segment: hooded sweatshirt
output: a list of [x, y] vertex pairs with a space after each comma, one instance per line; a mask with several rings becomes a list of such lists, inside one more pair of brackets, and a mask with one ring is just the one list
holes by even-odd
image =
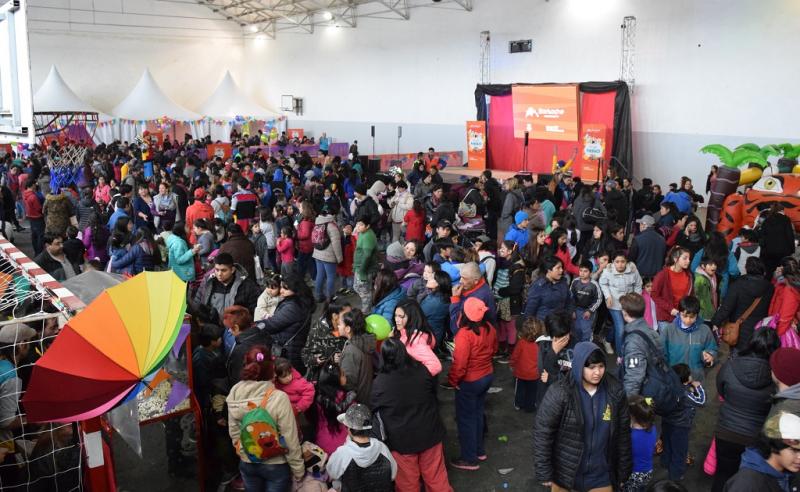
[[387, 446], [379, 440], [370, 437], [369, 445], [361, 445], [348, 438], [342, 446], [332, 453], [326, 466], [326, 470], [332, 479], [342, 482], [342, 492], [349, 490], [354, 486], [366, 486], [368, 483], [349, 484], [345, 474], [350, 466], [354, 465], [367, 471], [361, 473], [361, 478], [366, 482], [368, 481], [369, 490], [380, 491], [394, 490], [393, 483], [397, 473], [397, 465]]
[[583, 433], [584, 447], [576, 477], [575, 488], [579, 490], [588, 490], [611, 485], [610, 472], [611, 468], [608, 462], [608, 449], [611, 433], [611, 408], [608, 401], [606, 388], [602, 381], [596, 388], [594, 394], [589, 394], [583, 384], [583, 371], [586, 361], [593, 352], [601, 350], [598, 346], [590, 342], [580, 342], [575, 347], [571, 375], [574, 379], [579, 394], [583, 424]]
[[786, 472], [780, 472], [772, 467], [754, 448], [747, 448], [742, 455], [740, 469], [726, 484], [724, 490], [732, 492], [747, 491], [747, 492], [776, 491], [791, 492], [790, 486], [791, 474]]
[[661, 339], [665, 356], [669, 366], [681, 363], [687, 364], [691, 370], [692, 379], [703, 383], [705, 374], [702, 352], [707, 351], [716, 359], [718, 351], [718, 346], [715, 339], [708, 326], [698, 317], [692, 325], [684, 327], [679, 314], [673, 322], [665, 327], [661, 334]]
[[346, 342], [341, 354], [341, 369], [346, 378], [346, 389], [355, 391], [357, 395], [357, 401], [362, 404], [369, 405], [374, 371], [373, 359], [376, 349], [376, 339], [374, 335], [367, 333], [350, 339]]

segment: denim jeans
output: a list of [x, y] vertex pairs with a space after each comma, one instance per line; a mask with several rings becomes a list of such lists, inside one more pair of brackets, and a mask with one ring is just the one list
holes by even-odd
[[244, 484], [246, 492], [289, 492], [292, 480], [290, 469], [287, 463], [277, 464], [251, 463], [241, 462], [239, 467]]
[[623, 357], [623, 342], [624, 328], [625, 324], [621, 310], [615, 309], [608, 309], [614, 326], [614, 344], [617, 357]]
[[[592, 341], [593, 329], [594, 322], [596, 317], [596, 313], [592, 313], [587, 309], [581, 308], [576, 308], [576, 317], [574, 325], [575, 331], [579, 342], [582, 341]], [[585, 320], [583, 316], [585, 312], [590, 312], [590, 318]]]
[[325, 295], [329, 300], [333, 297], [335, 289], [336, 269], [336, 263], [327, 262], [315, 259], [316, 267], [315, 290], [316, 297], [320, 300], [323, 296], [323, 285], [325, 285]]
[[36, 256], [44, 250], [44, 239], [45, 223], [43, 218], [34, 218], [29, 220], [29, 224], [31, 231], [31, 240], [34, 251], [34, 256]]
[[485, 455], [484, 438], [484, 411], [486, 394], [493, 380], [493, 373], [475, 381], [469, 382], [461, 381], [455, 397], [458, 434], [461, 453], [461, 459], [469, 463], [477, 463], [479, 455]]

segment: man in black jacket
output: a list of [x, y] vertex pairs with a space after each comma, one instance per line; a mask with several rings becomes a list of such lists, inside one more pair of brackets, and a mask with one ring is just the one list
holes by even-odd
[[33, 260], [56, 280], [62, 282], [81, 273], [78, 265], [70, 261], [63, 252], [63, 237], [59, 235], [50, 233], [45, 233], [43, 238], [44, 246], [44, 250], [37, 256]]
[[487, 232], [491, 239], [497, 239], [497, 223], [501, 213], [503, 205], [503, 198], [501, 186], [493, 176], [490, 170], [484, 170], [479, 179], [487, 196], [487, 201], [486, 205], [487, 213], [485, 218], [486, 222]]
[[666, 241], [663, 236], [654, 229], [655, 221], [651, 215], [646, 215], [635, 221], [639, 224], [641, 233], [634, 238], [631, 244], [628, 256], [629, 260], [635, 263], [642, 277], [654, 277], [664, 267], [664, 260], [666, 253]]
[[626, 396], [619, 382], [612, 376], [605, 373], [605, 356], [598, 346], [590, 342], [580, 342], [575, 347], [571, 376], [560, 380], [547, 391], [536, 418], [534, 433], [534, 446], [535, 472], [537, 481], [548, 487], [556, 486], [568, 490], [612, 490], [619, 487], [628, 479], [632, 468], [630, 422]]

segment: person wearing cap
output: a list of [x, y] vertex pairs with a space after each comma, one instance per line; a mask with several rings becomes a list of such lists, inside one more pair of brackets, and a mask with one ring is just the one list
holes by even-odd
[[761, 434], [754, 445], [746, 449], [742, 456], [739, 471], [728, 480], [723, 489], [726, 492], [789, 492], [797, 490], [800, 483], [797, 474], [800, 470], [800, 416], [790, 412], [781, 412], [769, 417], [765, 423]]
[[645, 215], [635, 221], [639, 224], [640, 234], [636, 235], [631, 243], [630, 249], [628, 253], [629, 260], [633, 262], [643, 277], [654, 277], [663, 267], [666, 254], [666, 239], [654, 228], [655, 220], [651, 215]]
[[394, 481], [397, 474], [397, 464], [387, 446], [377, 439], [370, 437], [372, 430], [372, 413], [366, 405], [356, 404], [349, 407], [345, 413], [338, 416], [337, 420], [348, 429], [348, 437], [344, 444], [330, 455], [326, 468], [329, 475], [334, 481], [334, 489], [344, 492], [368, 490], [372, 492], [395, 492]]
[[632, 469], [631, 434], [627, 397], [619, 381], [606, 371], [606, 356], [598, 346], [591, 342], [579, 342], [575, 347], [569, 377], [562, 377], [550, 386], [542, 401], [536, 416], [533, 436], [536, 481], [556, 492], [573, 490], [603, 492], [617, 490], [628, 478]]
[[17, 323], [3, 325], [0, 329], [0, 442], [6, 442], [14, 439], [14, 431], [18, 430], [25, 422], [24, 418], [20, 413], [19, 400], [22, 390], [22, 382], [17, 373], [17, 368], [21, 362], [26, 361], [30, 348], [28, 342], [37, 335], [36, 331], [25, 324]]
[[509, 228], [504, 237], [504, 239], [516, 242], [520, 249], [524, 248], [528, 243], [529, 239], [529, 233], [528, 228], [529, 216], [527, 212], [520, 210], [514, 214], [514, 224]]
[[448, 377], [448, 384], [456, 389], [456, 416], [460, 449], [460, 457], [450, 463], [453, 467], [464, 470], [474, 471], [480, 468], [479, 462], [487, 460], [484, 444], [484, 407], [487, 392], [493, 380], [492, 359], [498, 347], [496, 329], [489, 319], [489, 308], [479, 297], [468, 297], [462, 306], [459, 302], [458, 327], [454, 340], [453, 360]]
[[197, 243], [197, 237], [193, 229], [194, 222], [199, 219], [206, 219], [209, 224], [213, 223], [214, 217], [214, 208], [206, 202], [206, 189], [199, 187], [194, 190], [194, 202], [187, 207], [185, 221], [189, 242], [192, 246]]

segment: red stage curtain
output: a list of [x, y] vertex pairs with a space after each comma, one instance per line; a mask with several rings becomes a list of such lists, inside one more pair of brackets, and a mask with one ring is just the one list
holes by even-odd
[[[515, 171], [522, 170], [523, 151], [524, 143], [523, 139], [514, 139], [512, 96], [510, 95], [491, 96], [489, 107], [488, 138], [488, 169]], [[616, 91], [602, 93], [581, 93], [581, 123], [600, 123], [608, 126], [606, 152], [609, 156], [612, 143]], [[552, 168], [552, 158], [554, 146], [557, 145], [559, 149], [559, 157], [564, 160], [568, 159], [574, 147], [578, 146], [580, 154], [581, 146], [579, 142], [572, 142], [529, 139], [527, 171], [538, 173], [550, 173]], [[580, 155], [574, 169], [578, 169]]]

